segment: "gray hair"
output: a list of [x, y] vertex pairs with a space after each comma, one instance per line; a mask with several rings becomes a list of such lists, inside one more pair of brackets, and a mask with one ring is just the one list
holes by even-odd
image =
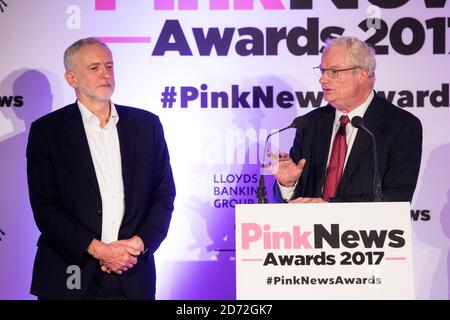
[[368, 71], [369, 77], [375, 77], [375, 72], [376, 66], [375, 51], [373, 48], [363, 41], [355, 37], [340, 37], [333, 39], [328, 39], [325, 43], [325, 47], [324, 52], [328, 49], [335, 46], [342, 46], [346, 48], [349, 54], [350, 59], [353, 65], [361, 68]]
[[82, 47], [90, 45], [96, 45], [101, 46], [105, 48], [109, 51], [111, 52], [108, 46], [103, 42], [100, 39], [92, 37], [87, 37], [89, 38], [84, 38], [79, 40], [75, 42], [66, 49], [64, 53], [64, 65], [67, 72], [73, 64], [73, 58], [74, 56]]

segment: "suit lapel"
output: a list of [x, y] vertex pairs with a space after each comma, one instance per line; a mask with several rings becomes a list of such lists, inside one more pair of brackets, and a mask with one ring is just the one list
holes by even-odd
[[[353, 146], [343, 173], [340, 189], [344, 189], [346, 184], [350, 181], [353, 174], [362, 160], [366, 153], [370, 151], [372, 147], [372, 142], [371, 138], [367, 132], [362, 129], [358, 129]], [[376, 131], [377, 126], [380, 122], [380, 112], [376, 105], [378, 98], [376, 94], [375, 94], [373, 99], [365, 113], [363, 118], [364, 120], [364, 125], [372, 132], [376, 135]]]
[[65, 119], [65, 131], [68, 137], [68, 141], [74, 150], [74, 154], [78, 157], [78, 161], [91, 185], [95, 191], [100, 201], [101, 199], [100, 192], [90, 151], [80, 112], [77, 103], [74, 103], [67, 113]]
[[132, 192], [136, 146], [136, 142], [137, 128], [135, 124], [134, 118], [129, 115], [123, 107], [116, 105], [116, 108], [119, 116], [119, 120], [117, 124], [117, 128], [120, 146], [122, 169], [122, 174], [124, 187], [125, 201], [125, 210], [124, 221], [127, 217], [131, 206]]
[[328, 153], [330, 146], [330, 142], [335, 116], [335, 109], [328, 105], [324, 109], [320, 119], [317, 126], [317, 130], [316, 134], [317, 140], [315, 144], [317, 146], [316, 151], [316, 156], [314, 180], [316, 182], [314, 191], [316, 195], [321, 195], [327, 168]]

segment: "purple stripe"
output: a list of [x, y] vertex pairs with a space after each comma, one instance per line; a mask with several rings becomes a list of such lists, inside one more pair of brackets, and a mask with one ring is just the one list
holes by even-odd
[[241, 261], [250, 262], [254, 262], [263, 261], [263, 259], [241, 259]]
[[210, 9], [213, 10], [228, 10], [229, 8], [229, 0], [211, 0], [210, 3]]

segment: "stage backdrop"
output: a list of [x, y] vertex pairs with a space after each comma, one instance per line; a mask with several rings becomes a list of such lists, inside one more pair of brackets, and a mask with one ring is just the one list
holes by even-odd
[[[156, 254], [158, 274], [157, 299], [235, 299], [234, 210], [235, 203], [254, 203], [263, 143], [268, 133], [290, 124], [293, 119], [325, 104], [317, 78], [311, 70], [320, 63], [320, 54], [325, 38], [342, 35], [359, 37], [374, 45], [377, 53], [376, 91], [421, 119], [424, 129], [422, 166], [411, 212], [413, 231], [415, 286], [417, 299], [449, 299], [450, 175], [449, 85], [450, 29], [450, 1], [441, 0], [349, 0], [345, 1], [279, 0], [57, 0], [1, 0], [0, 8], [0, 299], [32, 299], [29, 289], [38, 233], [30, 210], [27, 191], [25, 150], [30, 123], [38, 117], [75, 101], [73, 90], [64, 82], [62, 56], [66, 47], [81, 37], [98, 36], [108, 43], [114, 55], [117, 86], [112, 101], [151, 111], [159, 116], [164, 126], [177, 188], [174, 215], [167, 238]], [[274, 138], [271, 148], [288, 151], [295, 131], [289, 130]], [[272, 179], [267, 178], [269, 201]]]

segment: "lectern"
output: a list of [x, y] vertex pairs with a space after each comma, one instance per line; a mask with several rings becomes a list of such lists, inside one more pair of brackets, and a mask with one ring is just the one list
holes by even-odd
[[414, 295], [411, 236], [410, 206], [409, 202], [375, 202], [370, 203], [264, 204], [248, 204], [236, 206], [236, 263], [237, 299], [413, 299]]

